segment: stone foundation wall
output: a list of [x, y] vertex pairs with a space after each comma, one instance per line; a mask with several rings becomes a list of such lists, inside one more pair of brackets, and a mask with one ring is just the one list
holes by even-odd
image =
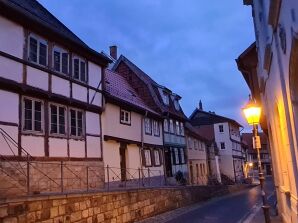
[[[19, 195], [26, 195], [28, 192], [28, 185], [29, 187], [29, 194], [34, 194], [65, 192], [102, 189], [104, 188], [104, 169], [103, 162], [95, 161], [52, 161], [54, 162], [31, 161], [29, 166], [27, 162], [1, 161], [0, 174], [0, 185], [0, 198]], [[29, 179], [29, 185], [26, 183]], [[29, 171], [29, 177], [27, 176]]]
[[22, 199], [12, 200], [8, 199], [0, 205], [0, 222], [7, 223], [36, 222], [56, 223], [69, 222], [95, 223], [100, 222], [119, 223], [134, 222], [177, 208], [210, 198], [210, 197], [229, 193], [232, 189], [234, 191], [243, 188], [243, 186], [234, 186], [230, 187], [216, 186], [194, 186], [190, 187], [184, 187], [132, 190], [126, 191], [76, 194], [61, 195], [55, 196], [33, 196]]

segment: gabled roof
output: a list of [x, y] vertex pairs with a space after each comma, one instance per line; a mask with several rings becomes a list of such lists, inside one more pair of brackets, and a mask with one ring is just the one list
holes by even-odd
[[242, 125], [238, 123], [238, 122], [232, 119], [222, 116], [218, 115], [213, 112], [207, 112], [200, 109], [196, 108], [193, 112], [189, 118], [191, 123], [193, 126], [212, 125], [218, 123], [224, 123], [226, 122], [231, 123], [237, 126], [242, 127]]
[[152, 97], [155, 103], [161, 110], [163, 114], [170, 114], [174, 116], [178, 117], [182, 119], [187, 119], [181, 107], [180, 106], [179, 111], [176, 110], [172, 101], [170, 97], [170, 103], [169, 105], [165, 105], [162, 100], [162, 99], [158, 90], [158, 88], [160, 88], [168, 92], [179, 100], [182, 98], [179, 95], [172, 93], [172, 91], [164, 86], [161, 85], [156, 82], [147, 74], [138, 67], [132, 62], [128, 59], [125, 56], [121, 55], [113, 67], [112, 70], [116, 70], [120, 63], [125, 63], [125, 64], [144, 84], [148, 87], [150, 94]]
[[122, 102], [128, 105], [133, 109], [137, 109], [138, 111], [142, 111], [145, 113], [146, 111], [156, 116], [159, 116], [159, 114], [146, 105], [146, 104], [126, 79], [117, 73], [106, 68], [105, 73], [105, 89], [104, 89], [107, 97], [116, 100], [121, 103]]
[[47, 35], [50, 31], [51, 32], [63, 39], [67, 40], [76, 45], [87, 51], [97, 59], [101, 60], [105, 63], [111, 62], [109, 58], [102, 54], [95, 51], [88, 46], [78, 37], [62, 23], [36, 0], [0, 0], [0, 13], [10, 18], [26, 25], [30, 24], [29, 28], [37, 27], [38, 25], [40, 32], [47, 30], [41, 34]]

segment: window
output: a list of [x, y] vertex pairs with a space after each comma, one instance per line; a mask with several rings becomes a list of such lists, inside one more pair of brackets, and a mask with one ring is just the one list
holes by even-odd
[[174, 106], [177, 111], [179, 111], [180, 108], [179, 103], [177, 99], [174, 99]]
[[145, 128], [145, 134], [150, 134], [151, 135], [152, 134], [152, 130], [151, 121], [149, 118], [145, 118], [144, 120], [145, 126], [144, 124]]
[[163, 90], [163, 95], [162, 96], [164, 104], [169, 105], [169, 95], [165, 92]]
[[43, 132], [43, 103], [39, 100], [34, 99], [24, 98], [23, 103], [23, 130], [26, 131]]
[[179, 164], [179, 152], [178, 148], [174, 148], [174, 154], [175, 160], [175, 164]]
[[50, 134], [56, 134], [65, 135], [66, 133], [65, 122], [66, 124], [66, 109], [65, 107], [52, 104], [50, 106]]
[[219, 132], [223, 133], [224, 131], [223, 125], [219, 125]]
[[166, 132], [170, 131], [169, 130], [168, 120], [166, 119], [164, 119], [164, 131]]
[[153, 130], [154, 136], [160, 136], [160, 133], [159, 122], [155, 120], [153, 120]]
[[155, 166], [160, 166], [161, 165], [160, 156], [159, 150], [155, 149], [154, 152], [154, 156]]
[[184, 149], [182, 148], [180, 148], [180, 164], [184, 164], [185, 162], [185, 158]]
[[176, 123], [175, 130], [176, 128], [176, 135], [180, 135], [181, 134], [180, 131], [180, 125], [178, 121], [174, 122]]
[[191, 137], [188, 137], [188, 145], [189, 149], [192, 149], [192, 142]]
[[174, 133], [174, 124], [172, 119], [170, 119], [170, 133]]
[[194, 140], [194, 149], [197, 150], [198, 148], [198, 141], [196, 140]]
[[181, 121], [180, 126], [181, 135], [184, 136], [184, 125]]
[[145, 149], [144, 152], [144, 156], [145, 166], [152, 166], [151, 157], [151, 153], [149, 149]]
[[73, 60], [73, 78], [79, 80], [83, 82], [87, 82], [87, 78], [86, 65], [86, 61], [80, 58], [76, 57], [74, 57]]
[[121, 109], [120, 110], [120, 123], [123, 124], [127, 125], [131, 125], [131, 113], [128, 111]]
[[81, 110], [71, 109], [70, 110], [70, 136], [78, 137], [82, 137], [84, 135], [83, 126], [84, 119], [83, 118], [83, 112]]
[[220, 143], [220, 147], [223, 151], [225, 148], [225, 143], [223, 142]]
[[47, 59], [48, 61], [47, 54], [47, 47], [48, 49], [47, 43], [46, 41], [40, 38], [30, 35], [29, 38], [29, 53], [28, 58], [29, 56], [29, 61], [45, 66], [47, 66]]
[[68, 52], [57, 47], [55, 47], [53, 51], [53, 67], [55, 71], [60, 72], [66, 74], [70, 73], [69, 72], [69, 56]]

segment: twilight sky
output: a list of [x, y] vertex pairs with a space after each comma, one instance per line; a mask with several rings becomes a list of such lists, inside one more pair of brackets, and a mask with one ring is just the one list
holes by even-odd
[[240, 110], [248, 99], [249, 90], [236, 65], [235, 60], [254, 40], [253, 26], [250, 7], [243, 6], [242, 0], [209, 0], [112, 0], [39, 0], [45, 7], [85, 42], [95, 50], [108, 52], [109, 46], [114, 44], [118, 46], [118, 54], [123, 54], [159, 83], [169, 88], [174, 92], [182, 96], [181, 104], [185, 113], [189, 116], [201, 98], [204, 110], [214, 111], [218, 114], [233, 118], [244, 125], [245, 123]]

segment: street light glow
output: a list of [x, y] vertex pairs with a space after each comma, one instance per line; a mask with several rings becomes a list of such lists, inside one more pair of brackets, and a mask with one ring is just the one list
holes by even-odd
[[250, 99], [249, 103], [246, 106], [243, 110], [245, 117], [249, 125], [255, 125], [259, 124], [260, 120], [261, 112], [261, 107], [258, 106], [255, 102]]

